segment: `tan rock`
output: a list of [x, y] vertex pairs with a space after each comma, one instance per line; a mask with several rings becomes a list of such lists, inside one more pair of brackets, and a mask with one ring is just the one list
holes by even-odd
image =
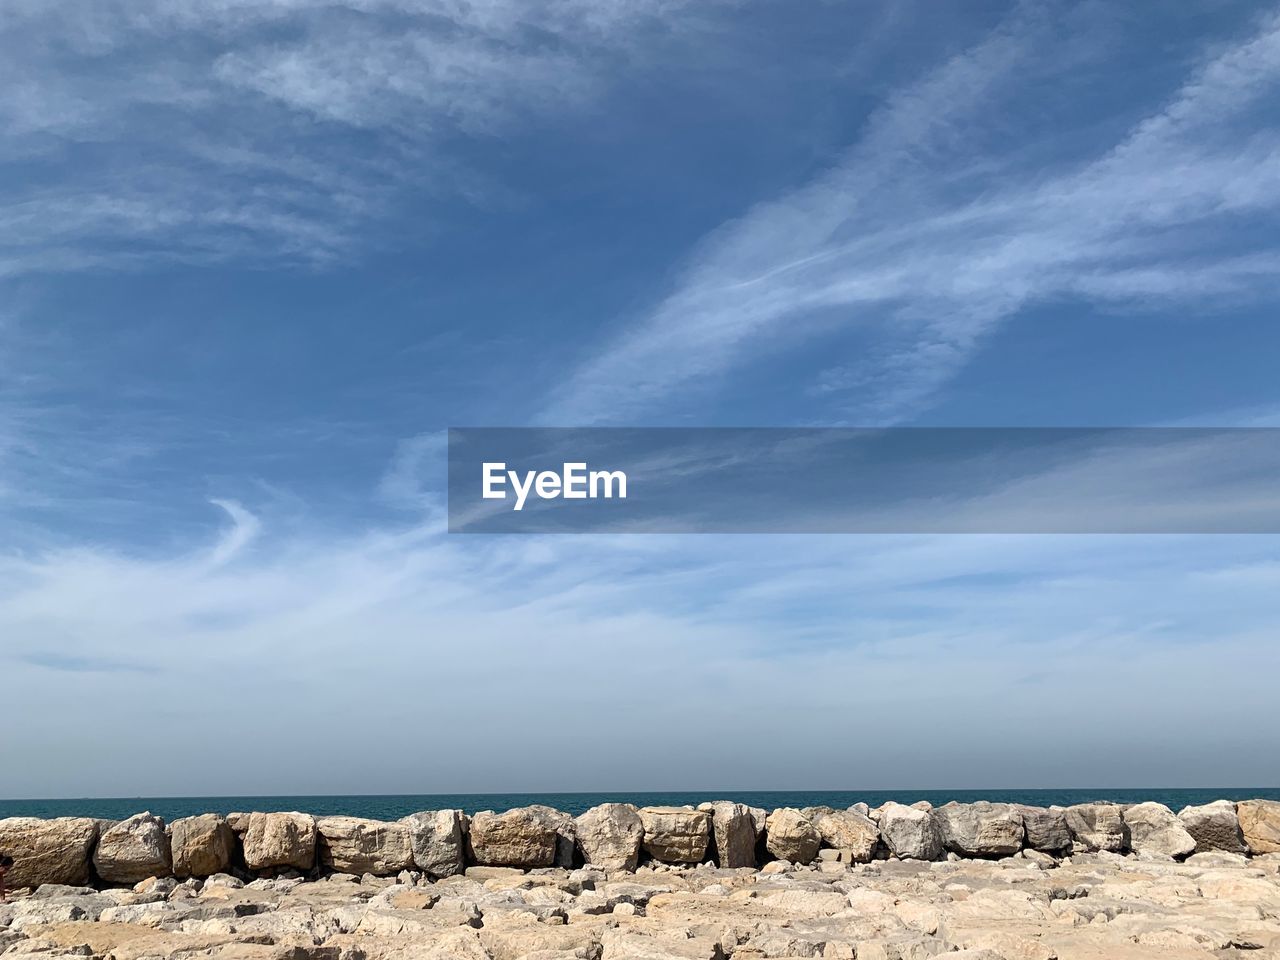
[[500, 814], [489, 811], [478, 813], [471, 819], [469, 841], [475, 863], [483, 866], [548, 867], [555, 863], [558, 835], [555, 825], [542, 815], [540, 810], [528, 807], [510, 810]]
[[411, 847], [409, 826], [401, 822], [386, 822], [346, 816], [320, 817], [316, 822], [318, 853], [322, 865], [329, 870], [359, 875], [390, 876], [413, 866], [413, 852]]
[[868, 862], [872, 860], [879, 842], [879, 828], [872, 820], [861, 812], [850, 809], [829, 811], [817, 808], [811, 819], [824, 845], [847, 853], [847, 857], [842, 858], [842, 862]]
[[465, 868], [465, 836], [468, 820], [461, 810], [452, 809], [413, 813], [402, 820], [409, 828], [414, 865], [434, 878], [450, 877], [462, 873]]
[[575, 823], [577, 840], [587, 864], [610, 870], [634, 870], [638, 864], [644, 832], [644, 825], [636, 808], [632, 804], [616, 803], [605, 803], [592, 808], [577, 817]]
[[107, 882], [132, 884], [150, 877], [170, 876], [172, 864], [170, 843], [163, 820], [144, 811], [112, 826], [100, 835], [93, 857], [94, 868], [99, 877]]
[[1125, 809], [1123, 816], [1130, 833], [1129, 846], [1135, 853], [1184, 858], [1196, 850], [1196, 841], [1184, 827], [1182, 821], [1167, 807], [1160, 803], [1148, 802], [1133, 805]]
[[307, 814], [297, 812], [255, 813], [249, 815], [248, 825], [243, 838], [244, 855], [247, 866], [254, 871], [276, 868], [292, 868], [304, 871], [312, 869], [316, 861], [317, 832], [315, 818]]
[[1073, 845], [1086, 852], [1099, 851], [1121, 853], [1129, 848], [1129, 830], [1124, 821], [1121, 808], [1117, 805], [1104, 803], [1085, 803], [1062, 808], [1073, 839]]
[[1190, 805], [1183, 808], [1177, 815], [1183, 826], [1195, 841], [1197, 854], [1215, 850], [1239, 854], [1247, 853], [1248, 849], [1245, 843], [1235, 803], [1225, 800], [1220, 800], [1204, 805]]
[[14, 865], [6, 875], [6, 885], [12, 888], [35, 887], [44, 884], [82, 885], [89, 881], [91, 856], [98, 834], [98, 822], [88, 818], [70, 818], [44, 819], [19, 817], [0, 820], [0, 851], [14, 858]]
[[758, 836], [758, 829], [755, 816], [750, 808], [742, 804], [729, 801], [716, 801], [699, 807], [711, 814], [718, 866], [725, 868], [737, 868], [752, 867], [756, 866], [756, 847]]
[[1019, 852], [1023, 846], [1025, 830], [1022, 814], [1017, 808], [1008, 804], [979, 801], [967, 804], [953, 802], [946, 804], [934, 811], [946, 849], [966, 857], [1004, 857]]
[[940, 858], [943, 849], [941, 833], [932, 812], [914, 805], [909, 807], [890, 801], [880, 807], [879, 824], [881, 838], [892, 853], [900, 858], [931, 861]]
[[206, 814], [176, 820], [169, 826], [173, 874], [179, 877], [205, 877], [225, 871], [231, 863], [235, 842], [235, 836], [225, 819], [217, 814]]
[[1263, 854], [1280, 852], [1280, 801], [1264, 800], [1251, 800], [1238, 803], [1236, 808], [1244, 840], [1253, 854]]
[[710, 840], [711, 816], [705, 811], [681, 807], [642, 807], [639, 812], [644, 828], [643, 848], [655, 860], [672, 864], [701, 862], [705, 857]]
[[796, 808], [778, 808], [771, 813], [766, 822], [766, 847], [773, 856], [793, 863], [809, 864], [816, 856], [822, 840], [815, 826]]

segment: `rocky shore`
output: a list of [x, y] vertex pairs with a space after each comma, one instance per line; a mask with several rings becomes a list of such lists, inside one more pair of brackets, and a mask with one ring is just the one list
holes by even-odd
[[117, 823], [81, 818], [0, 820], [0, 850], [16, 859], [7, 883], [21, 891], [0, 910], [0, 954], [137, 959], [153, 957], [517, 960], [805, 956], [909, 959], [944, 954], [989, 960], [1205, 956], [1280, 956], [1280, 801], [1223, 801], [1174, 812], [1156, 803], [1041, 808], [991, 803], [762, 810], [723, 800], [695, 808], [603, 804], [575, 818], [545, 806], [466, 815], [456, 810], [424, 811], [394, 822], [290, 813], [207, 814], [166, 823], [144, 812]]

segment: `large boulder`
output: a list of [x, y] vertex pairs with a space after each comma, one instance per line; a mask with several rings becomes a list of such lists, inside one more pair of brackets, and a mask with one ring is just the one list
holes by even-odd
[[750, 808], [742, 804], [730, 801], [716, 801], [699, 805], [698, 809], [710, 813], [712, 820], [712, 830], [717, 864], [723, 868], [756, 867], [756, 845], [759, 832], [755, 816]]
[[1051, 853], [1058, 853], [1071, 849], [1072, 837], [1063, 808], [1050, 808], [1022, 805], [1015, 805], [1022, 817], [1025, 831], [1025, 846], [1030, 849]]
[[169, 830], [172, 855], [172, 872], [179, 877], [205, 877], [226, 871], [231, 863], [235, 847], [235, 836], [225, 818], [217, 814], [204, 814], [175, 820], [171, 823]]
[[968, 804], [950, 802], [934, 811], [946, 849], [962, 856], [974, 858], [994, 858], [1010, 856], [1023, 848], [1025, 829], [1022, 814], [1010, 804], [979, 801]]
[[27, 817], [0, 819], [0, 852], [13, 857], [14, 861], [5, 878], [6, 885], [13, 888], [55, 884], [78, 886], [88, 883], [91, 875], [90, 860], [98, 832], [98, 822], [89, 818], [61, 818], [45, 820]]
[[455, 808], [411, 814], [400, 821], [408, 826], [414, 865], [434, 878], [441, 878], [461, 874], [465, 868], [465, 836], [467, 821], [465, 814]]
[[709, 845], [711, 825], [711, 815], [706, 811], [683, 807], [656, 806], [640, 808], [639, 812], [644, 828], [643, 846], [646, 853], [654, 859], [666, 863], [699, 863], [704, 859]]
[[779, 859], [801, 864], [809, 864], [816, 856], [821, 844], [821, 838], [813, 823], [795, 808], [778, 808], [769, 814], [766, 823], [766, 848], [770, 854]]
[[837, 849], [847, 854], [846, 862], [871, 862], [879, 842], [879, 831], [877, 825], [860, 810], [836, 810], [826, 807], [815, 807], [802, 811], [813, 824], [824, 846]]
[[943, 850], [942, 836], [934, 815], [931, 811], [890, 801], [880, 807], [879, 824], [881, 838], [890, 851], [899, 858], [932, 861], [940, 857]]
[[567, 813], [551, 807], [542, 805], [533, 805], [528, 808], [547, 822], [556, 833], [556, 852], [553, 865], [560, 868], [569, 869], [574, 868], [577, 850], [576, 829], [574, 818]]
[[1186, 806], [1179, 812], [1178, 817], [1183, 826], [1196, 842], [1196, 853], [1217, 850], [1243, 854], [1248, 852], [1243, 835], [1235, 803], [1225, 800], [1220, 800], [1207, 804]]
[[118, 823], [101, 833], [93, 857], [93, 863], [98, 876], [109, 883], [134, 883], [150, 877], [170, 876], [172, 866], [170, 842], [162, 819], [144, 811]]
[[1102, 852], [1122, 853], [1127, 851], [1129, 846], [1129, 830], [1124, 820], [1121, 807], [1108, 803], [1085, 803], [1062, 808], [1073, 839], [1073, 848], [1081, 852]]
[[409, 826], [399, 822], [386, 822], [346, 816], [319, 817], [316, 822], [317, 842], [320, 861], [325, 868], [342, 873], [361, 875], [368, 873], [377, 876], [394, 875], [414, 865]]
[[553, 866], [556, 861], [559, 836], [556, 823], [545, 815], [542, 807], [526, 807], [506, 811], [500, 814], [489, 811], [477, 813], [471, 820], [469, 840], [474, 863], [484, 866], [506, 866], [528, 868]]
[[310, 815], [297, 812], [258, 813], [250, 813], [243, 839], [243, 850], [247, 867], [253, 871], [287, 868], [309, 871], [315, 865], [317, 841], [316, 819]]
[[604, 803], [588, 810], [576, 818], [575, 823], [577, 841], [587, 864], [598, 866], [608, 870], [634, 870], [638, 863], [645, 828], [636, 807], [623, 803]]
[[1130, 833], [1130, 849], [1136, 853], [1159, 857], [1184, 858], [1196, 851], [1196, 841], [1184, 827], [1181, 820], [1165, 805], [1153, 802], [1144, 802], [1125, 808], [1123, 817]]
[[1250, 800], [1237, 803], [1237, 813], [1244, 840], [1253, 854], [1260, 854], [1280, 852], [1280, 801], [1266, 800]]

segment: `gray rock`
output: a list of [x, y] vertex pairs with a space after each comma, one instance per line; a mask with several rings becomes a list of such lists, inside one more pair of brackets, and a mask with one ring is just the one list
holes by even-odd
[[944, 847], [965, 857], [980, 858], [995, 858], [1009, 856], [1022, 850], [1025, 830], [1022, 815], [1017, 809], [1008, 804], [979, 801], [968, 804], [953, 802], [946, 804], [934, 811], [942, 836]]
[[465, 837], [467, 822], [465, 814], [455, 808], [411, 814], [402, 821], [409, 827], [414, 866], [436, 879], [461, 874], [465, 868]]
[[705, 811], [682, 807], [644, 807], [639, 810], [644, 829], [643, 848], [652, 858], [664, 863], [699, 863], [704, 859], [710, 842], [711, 815]]
[[1124, 820], [1121, 809], [1118, 805], [1105, 803], [1084, 803], [1062, 809], [1072, 835], [1073, 846], [1084, 852], [1103, 852], [1120, 853], [1127, 852], [1129, 845], [1129, 829]]
[[89, 881], [91, 874], [90, 864], [92, 852], [98, 836], [98, 823], [91, 818], [61, 818], [45, 820], [27, 817], [0, 819], [0, 851], [15, 859], [6, 877], [6, 885], [12, 888], [35, 887], [45, 884], [84, 885]]
[[169, 876], [172, 865], [170, 843], [163, 820], [144, 811], [110, 827], [100, 836], [93, 857], [94, 867], [99, 877], [108, 882], [132, 884], [147, 878]]
[[915, 806], [908, 807], [891, 801], [883, 805], [880, 810], [879, 825], [881, 838], [890, 852], [902, 859], [911, 859], [931, 861], [936, 860], [942, 855], [943, 849], [941, 833], [932, 812]]
[[1248, 853], [1234, 802], [1220, 800], [1204, 805], [1190, 805], [1183, 808], [1177, 815], [1183, 826], [1195, 841], [1197, 854], [1215, 850], [1239, 854]]
[[1064, 811], [1060, 808], [1049, 808], [1021, 805], [1016, 806], [1023, 819], [1025, 831], [1025, 847], [1052, 854], [1068, 850], [1073, 842]]
[[246, 865], [254, 871], [285, 867], [306, 871], [312, 869], [315, 864], [317, 841], [316, 821], [312, 816], [298, 812], [256, 813], [249, 814], [248, 824], [243, 839], [243, 846]]
[[224, 818], [216, 814], [205, 814], [176, 820], [169, 827], [173, 873], [180, 877], [206, 877], [226, 870], [231, 862], [236, 840], [233, 832]]
[[1181, 820], [1167, 807], [1158, 803], [1146, 802], [1127, 807], [1122, 815], [1130, 833], [1130, 847], [1135, 853], [1161, 857], [1184, 858], [1196, 850], [1196, 841], [1184, 827]]
[[795, 808], [778, 808], [769, 815], [766, 822], [766, 849], [776, 858], [794, 863], [808, 864], [815, 858], [821, 843], [821, 838], [813, 823]]
[[634, 870], [638, 863], [645, 828], [637, 810], [632, 804], [616, 803], [605, 803], [592, 808], [575, 819], [577, 841], [588, 864], [611, 870]]

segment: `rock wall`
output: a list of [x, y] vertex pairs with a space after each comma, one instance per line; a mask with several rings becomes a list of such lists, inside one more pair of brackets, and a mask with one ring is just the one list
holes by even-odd
[[723, 867], [754, 868], [775, 860], [806, 864], [817, 859], [853, 863], [890, 859], [995, 859], [1007, 857], [1064, 857], [1073, 853], [1102, 852], [1148, 860], [1180, 860], [1201, 851], [1259, 854], [1280, 851], [1280, 801], [1253, 800], [1186, 807], [1177, 814], [1157, 802], [1126, 805], [1096, 803], [1044, 808], [998, 803], [949, 804], [936, 809], [925, 803], [849, 807], [780, 808], [770, 812], [725, 800], [693, 807], [640, 807], [605, 803], [575, 818], [543, 805], [469, 816], [458, 810], [426, 811], [390, 823], [351, 817], [316, 817], [299, 812], [208, 814], [167, 823], [145, 811], [115, 824], [84, 818], [0, 820], [0, 852], [15, 857], [8, 885], [77, 884], [130, 885], [151, 877], [203, 877], [223, 873], [268, 877], [328, 873], [387, 876], [413, 870], [434, 878], [453, 876], [473, 866], [533, 868], [587, 864], [610, 870], [632, 870], [645, 861], [677, 865], [711, 861]]

